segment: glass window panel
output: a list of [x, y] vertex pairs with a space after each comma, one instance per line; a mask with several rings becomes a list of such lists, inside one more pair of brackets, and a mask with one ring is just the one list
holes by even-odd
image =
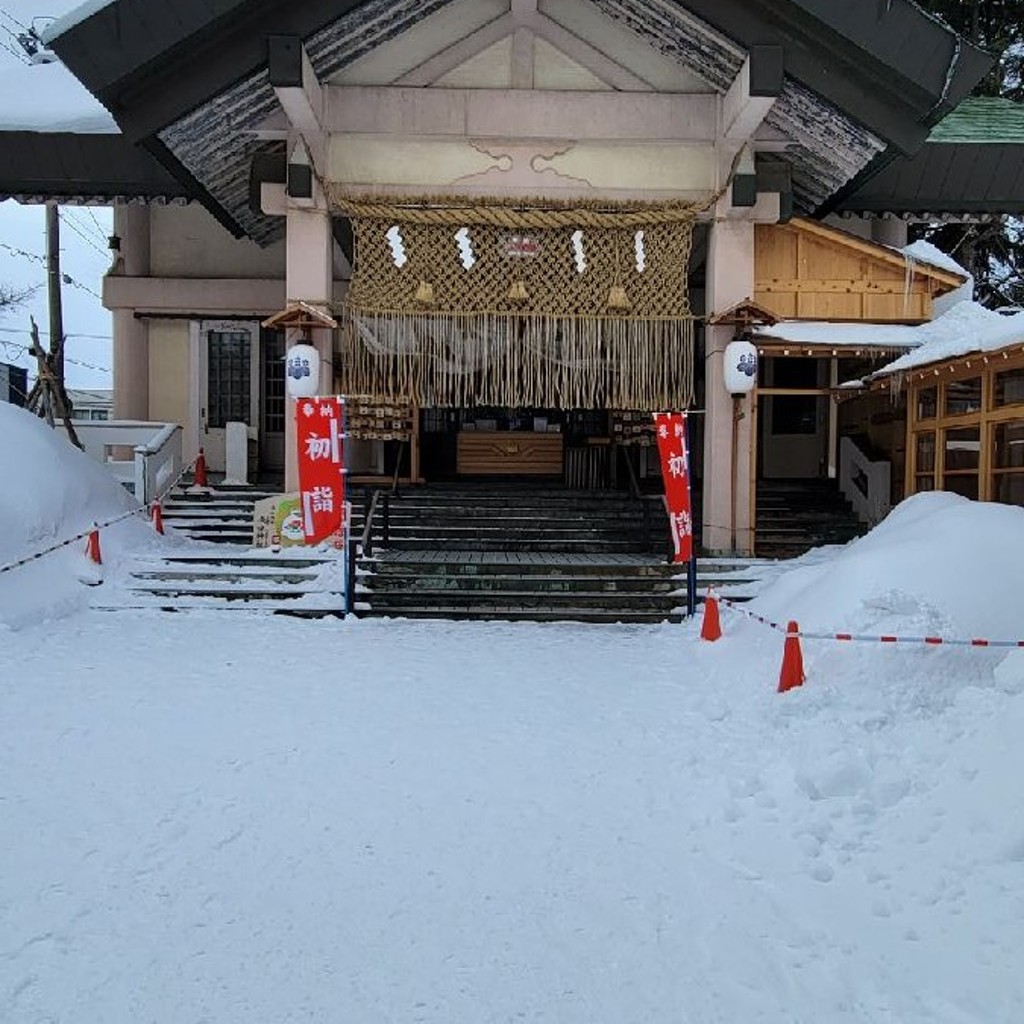
[[917, 416], [918, 420], [933, 419], [937, 414], [938, 402], [937, 389], [935, 386], [927, 388], [922, 388], [917, 391]]
[[919, 475], [915, 477], [915, 492], [931, 491], [935, 489], [934, 477], [931, 473], [923, 476]]
[[247, 332], [210, 332], [208, 336], [208, 423], [211, 428], [221, 428], [231, 421], [250, 423], [250, 387], [249, 366], [250, 340]]
[[943, 490], [974, 500], [978, 500], [979, 494], [978, 475], [976, 474], [947, 475], [944, 480]]
[[1018, 368], [995, 374], [994, 383], [994, 406], [999, 407], [1016, 404], [1024, 404], [1024, 368]]
[[1024, 468], [1024, 421], [1012, 421], [993, 425], [994, 464], [995, 468]]
[[999, 502], [1024, 506], [1024, 473], [1001, 473], [994, 476], [994, 499]]
[[979, 411], [981, 407], [982, 382], [980, 376], [962, 380], [949, 382], [946, 386], [946, 394], [945, 409], [946, 415], [961, 415]]
[[285, 429], [285, 344], [283, 331], [264, 330], [261, 336], [263, 387], [263, 428], [268, 433], [283, 433]]
[[936, 440], [934, 432], [916, 435], [916, 473], [933, 473], [935, 468]]
[[944, 466], [946, 471], [967, 470], [977, 470], [980, 462], [980, 428], [976, 427], [952, 429], [945, 431], [945, 459]]

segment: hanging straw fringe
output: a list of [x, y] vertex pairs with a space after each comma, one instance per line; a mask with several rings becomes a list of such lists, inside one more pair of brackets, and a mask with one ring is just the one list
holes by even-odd
[[692, 320], [536, 316], [486, 313], [419, 316], [400, 313], [349, 313], [343, 329], [338, 364], [339, 386], [344, 393], [372, 393], [388, 400], [414, 399], [421, 407], [463, 407], [477, 405], [571, 409], [616, 408], [653, 411], [691, 406], [693, 398], [693, 324]]
[[[336, 208], [354, 219], [355, 271], [346, 302], [339, 365], [341, 390], [352, 393], [373, 393], [392, 400], [413, 399], [422, 407], [508, 406], [651, 410], [689, 407], [693, 398], [693, 323], [686, 284], [694, 218], [718, 196], [701, 203], [602, 203], [445, 198], [359, 200], [335, 193]], [[636, 259], [635, 228], [643, 227], [645, 261]]]

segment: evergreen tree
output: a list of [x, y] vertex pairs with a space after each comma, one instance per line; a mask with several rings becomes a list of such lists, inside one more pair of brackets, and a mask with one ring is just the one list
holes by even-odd
[[[913, 236], [925, 238], [953, 256], [975, 276], [977, 299], [988, 306], [1024, 306], [1024, 229], [1019, 219], [999, 215], [984, 222], [967, 224], [919, 225], [912, 229]], [[975, 89], [974, 95], [999, 96], [1024, 103], [1024, 0], [916, 0], [920, 5], [939, 17], [961, 35], [998, 58], [993, 70]]]

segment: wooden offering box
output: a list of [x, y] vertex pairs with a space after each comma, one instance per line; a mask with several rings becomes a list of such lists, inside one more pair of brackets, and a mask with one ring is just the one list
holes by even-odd
[[457, 440], [457, 471], [459, 475], [508, 475], [512, 476], [531, 475], [557, 476], [562, 474], [564, 438], [561, 433], [539, 433], [520, 431], [472, 431], [460, 431]]

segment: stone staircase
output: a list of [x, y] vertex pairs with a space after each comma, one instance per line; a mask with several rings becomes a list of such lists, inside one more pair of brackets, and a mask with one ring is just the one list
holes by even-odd
[[[642, 501], [619, 493], [596, 493], [530, 486], [491, 485], [412, 488], [381, 503], [373, 520], [372, 543], [358, 560], [354, 611], [360, 617], [652, 623], [683, 620], [686, 603], [686, 572], [666, 563], [667, 531], [659, 499]], [[119, 585], [96, 595], [94, 607], [110, 610], [151, 608], [168, 611], [207, 609], [260, 611], [309, 617], [344, 613], [343, 561], [331, 555], [292, 549], [274, 552], [251, 548], [253, 505], [270, 492], [220, 484], [200, 492], [186, 483], [164, 502], [164, 525], [196, 543], [166, 555], [139, 555]], [[749, 597], [767, 567], [756, 560], [718, 558], [698, 561], [698, 599], [713, 585], [739, 600]], [[370, 493], [353, 492], [352, 537], [362, 537]]]
[[171, 493], [162, 505], [165, 525], [194, 540], [220, 544], [251, 545], [253, 534], [253, 509], [257, 501], [275, 496], [276, 492], [252, 487], [220, 484], [204, 490], [195, 489], [187, 484]]
[[[686, 578], [679, 568], [642, 555], [590, 555], [517, 552], [447, 552], [432, 558], [429, 552], [388, 552], [374, 559], [361, 559], [356, 599], [356, 615], [432, 618], [650, 623], [683, 620], [686, 602]], [[740, 601], [752, 595], [743, 589], [761, 578], [755, 561], [718, 560], [698, 565], [698, 600], [712, 584]]]
[[275, 552], [252, 549], [253, 507], [256, 501], [274, 494], [253, 488], [219, 485], [203, 490], [193, 489], [187, 482], [164, 501], [164, 522], [169, 531], [198, 543], [166, 556], [139, 555], [133, 562], [126, 578], [113, 587], [98, 588], [92, 607], [102, 610], [155, 609], [172, 612], [205, 609], [265, 612], [307, 617], [344, 614], [344, 582], [341, 561], [331, 556], [291, 549]]
[[851, 506], [840, 493], [835, 482], [827, 480], [759, 481], [757, 489], [756, 548], [758, 556], [776, 559], [796, 557], [815, 547], [830, 544], [843, 544], [866, 533], [868, 528], [859, 521]]
[[[359, 616], [649, 623], [683, 619], [686, 601], [686, 574], [666, 563], [667, 531], [659, 501], [645, 502], [617, 493], [578, 492], [552, 488], [432, 487], [409, 491], [388, 500], [387, 517], [380, 509], [373, 522], [374, 552], [360, 558], [355, 611]], [[760, 577], [760, 566], [751, 560], [717, 559], [699, 564], [698, 591], [702, 595], [710, 584], [729, 587], [739, 600]], [[357, 506], [353, 528], [362, 531], [364, 508]]]

